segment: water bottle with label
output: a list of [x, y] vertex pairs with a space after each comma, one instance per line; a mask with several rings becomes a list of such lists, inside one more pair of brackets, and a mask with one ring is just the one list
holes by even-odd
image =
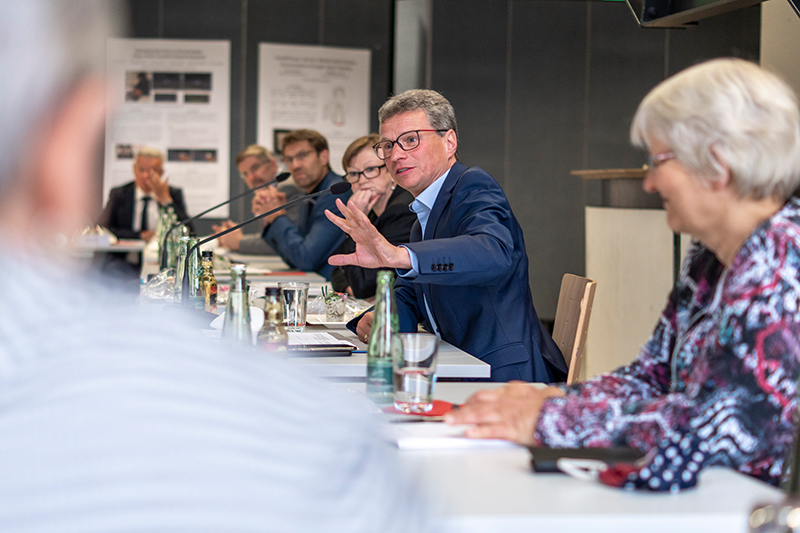
[[386, 270], [382, 270], [378, 272], [375, 311], [367, 351], [367, 369], [366, 382], [367, 396], [378, 404], [390, 404], [393, 400], [393, 358], [400, 348], [397, 337], [399, 321], [393, 291], [393, 272]]

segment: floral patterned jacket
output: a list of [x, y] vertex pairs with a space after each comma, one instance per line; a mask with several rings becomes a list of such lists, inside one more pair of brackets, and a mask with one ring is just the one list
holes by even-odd
[[727, 270], [707, 248], [694, 241], [682, 266], [680, 277], [650, 339], [632, 364], [565, 389], [566, 396], [547, 399], [537, 422], [534, 438], [541, 445], [557, 447], [604, 447], [628, 445], [647, 450], [675, 434], [694, 434], [708, 447], [708, 465], [724, 465], [776, 485], [794, 440], [798, 409], [797, 382], [800, 365], [800, 200], [792, 199], [775, 215], [761, 224], [747, 239]]

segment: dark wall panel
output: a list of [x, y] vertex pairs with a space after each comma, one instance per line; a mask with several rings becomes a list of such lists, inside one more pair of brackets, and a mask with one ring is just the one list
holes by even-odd
[[247, 22], [249, 34], [268, 37], [270, 42], [278, 42], [290, 44], [318, 44], [321, 23], [319, 0], [293, 0], [289, 1], [271, 0], [247, 0]]
[[325, 23], [324, 40], [326, 45], [370, 49], [372, 53], [371, 71], [372, 79], [370, 114], [371, 131], [378, 132], [378, 110], [390, 93], [393, 83], [394, 2], [390, 0], [372, 0], [366, 3], [362, 0], [337, 0], [325, 2]]
[[646, 30], [639, 28], [625, 2], [596, 2], [590, 4], [591, 12], [590, 75], [589, 81], [589, 128], [587, 134], [587, 168], [616, 168], [639, 167], [645, 160], [641, 152], [631, 147], [628, 138], [629, 125], [638, 104], [651, 88], [663, 79], [665, 42], [664, 30]]
[[508, 8], [506, 1], [464, 0], [436, 0], [433, 7], [432, 75], [431, 88], [441, 92], [454, 106], [459, 129], [459, 157], [468, 166], [480, 166], [495, 177], [502, 186], [504, 179], [506, 65]]
[[560, 273], [569, 272], [581, 275], [584, 270], [582, 190], [580, 180], [569, 176], [570, 170], [581, 167], [586, 51], [586, 5], [582, 2], [545, 1], [515, 1], [513, 7], [513, 45], [511, 61], [509, 160], [509, 174], [505, 183], [505, 191], [524, 230], [530, 264], [529, 275], [537, 311], [544, 317], [553, 317], [560, 285]]
[[134, 36], [142, 38], [159, 38], [163, 21], [162, 0], [138, 0], [130, 3], [130, 21], [131, 31]]
[[728, 56], [743, 58], [755, 62], [759, 61], [760, 49], [761, 5], [757, 5], [699, 21], [697, 26], [679, 30], [670, 30], [667, 63], [668, 74], [671, 75], [700, 62], [711, 58]]

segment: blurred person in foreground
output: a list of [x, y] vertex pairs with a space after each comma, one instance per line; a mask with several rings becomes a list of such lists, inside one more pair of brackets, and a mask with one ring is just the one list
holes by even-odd
[[[347, 181], [352, 184], [353, 194], [347, 204], [350, 209], [357, 209], [368, 216], [369, 220], [393, 246], [409, 242], [411, 228], [416, 220], [416, 215], [409, 208], [414, 198], [408, 191], [396, 185], [384, 162], [377, 157], [372, 148], [381, 139], [376, 133], [358, 138], [349, 145], [344, 154], [342, 164]], [[332, 288], [338, 292], [344, 292], [357, 298], [374, 298], [376, 291], [378, 269], [363, 268], [355, 265], [335, 267], [332, 276]], [[335, 253], [340, 254], [348, 254], [355, 251], [355, 242], [348, 236]]]
[[[800, 182], [800, 116], [795, 95], [781, 79], [751, 63], [735, 59], [721, 59], [694, 66], [662, 82], [645, 97], [635, 114], [631, 128], [631, 141], [649, 152], [644, 189], [661, 195], [670, 228], [677, 233], [688, 233], [694, 238], [670, 297], [650, 339], [632, 364], [576, 385], [535, 390], [523, 384], [510, 384], [498, 390], [477, 392], [448, 422], [477, 425], [467, 433], [474, 437], [499, 438], [554, 447], [599, 447], [626, 446], [659, 451], [666, 445], [669, 464], [724, 465], [773, 484], [778, 483], [795, 434], [800, 341], [800, 201], [791, 195]], [[651, 463], [637, 475], [650, 486], [681, 481], [671, 473], [653, 482], [654, 471], [663, 467], [664, 454], [656, 453]], [[669, 443], [677, 443], [679, 448], [669, 453]]]
[[[266, 184], [275, 179], [279, 173], [278, 163], [273, 155], [268, 149], [254, 143], [236, 155], [236, 164], [242, 179], [250, 189]], [[256, 234], [246, 234], [240, 229], [218, 238], [219, 245], [233, 251], [248, 254], [272, 255], [276, 253], [264, 240], [260, 234], [263, 229], [263, 222]], [[302, 193], [295, 185], [293, 178], [289, 179], [277, 185], [277, 190], [285, 195], [287, 202], [299, 197]], [[218, 225], [212, 225], [213, 232], [217, 233], [236, 225], [233, 221], [227, 220]], [[296, 224], [299, 206], [294, 206], [286, 210], [290, 219]], [[256, 202], [254, 196], [251, 202]], [[252, 225], [258, 227], [258, 223]]]
[[[333, 266], [328, 264], [328, 258], [344, 240], [345, 235], [325, 217], [325, 210], [330, 209], [338, 213], [335, 202], [337, 196], [329, 194], [299, 203], [297, 223], [289, 218], [284, 208], [264, 218], [265, 226], [261, 236], [289, 266], [302, 271], [315, 271], [330, 281]], [[301, 129], [289, 133], [282, 139], [282, 158], [297, 186], [306, 194], [326, 190], [343, 178], [332, 171], [329, 164], [329, 153], [327, 140], [317, 130]], [[287, 195], [273, 187], [257, 191], [253, 204], [253, 212], [258, 215], [277, 209], [287, 201]], [[338, 197], [347, 200], [350, 196], [350, 191]]]
[[53, 241], [85, 223], [96, 181], [92, 176], [105, 117], [105, 86], [100, 77], [115, 2], [28, 0], [24, 2], [0, 1], [0, 63], [15, 73], [0, 79], [0, 161], [2, 268], [12, 282], [4, 290], [9, 303], [0, 320], [0, 472], [0, 530], [48, 532], [195, 531], [403, 531], [429, 530], [419, 503], [422, 495], [398, 474], [396, 449], [378, 440], [370, 423], [354, 405], [277, 358], [220, 347], [211, 350], [200, 334], [180, 324], [122, 304], [115, 293], [80, 275], [57, 254]]
[[[566, 365], [560, 351], [540, 322], [533, 305], [528, 274], [528, 260], [522, 230], [503, 191], [493, 177], [478, 167], [468, 167], [459, 162], [457, 156], [458, 139], [455, 112], [449, 101], [435, 90], [410, 90], [388, 99], [379, 110], [380, 140], [373, 148], [376, 156], [385, 162], [394, 180], [415, 197], [411, 207], [417, 216], [408, 245], [395, 246], [380, 233], [361, 210], [348, 208], [340, 199], [337, 204], [344, 218], [328, 211], [327, 216], [356, 242], [354, 253], [332, 256], [329, 261], [336, 266], [356, 265], [366, 268], [394, 268], [399, 275], [393, 291], [397, 302], [400, 332], [416, 332], [419, 324], [451, 344], [491, 365], [491, 381], [525, 380], [551, 383], [566, 373]], [[363, 341], [370, 333], [373, 313], [366, 313], [357, 323], [357, 333]]]

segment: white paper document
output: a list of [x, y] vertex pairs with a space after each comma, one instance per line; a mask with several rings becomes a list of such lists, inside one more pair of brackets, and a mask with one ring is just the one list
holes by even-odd
[[355, 345], [348, 341], [337, 338], [328, 333], [322, 332], [289, 332], [289, 345], [341, 345], [343, 344], [352, 346], [356, 349]]
[[496, 439], [472, 439], [464, 437], [464, 432], [468, 426], [461, 425], [453, 426], [440, 422], [400, 422], [387, 424], [387, 437], [397, 444], [398, 448], [406, 450], [464, 449], [503, 448], [509, 448], [517, 445], [508, 441]]

